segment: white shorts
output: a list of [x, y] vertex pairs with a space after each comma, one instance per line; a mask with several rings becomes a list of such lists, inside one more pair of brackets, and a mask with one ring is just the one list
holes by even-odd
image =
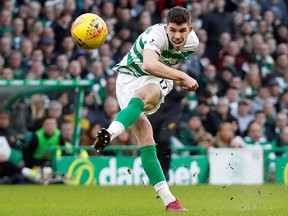
[[146, 76], [136, 77], [122, 73], [118, 73], [117, 79], [116, 82], [116, 93], [119, 105], [122, 111], [128, 104], [131, 99], [135, 94], [136, 90], [150, 83], [153, 83], [159, 86], [162, 96], [162, 98], [158, 104], [152, 109], [146, 112], [144, 112], [148, 115], [150, 115], [156, 112], [160, 107], [161, 103], [164, 103], [164, 99], [167, 94], [172, 90], [173, 86], [173, 81], [171, 80], [160, 78], [153, 76]]

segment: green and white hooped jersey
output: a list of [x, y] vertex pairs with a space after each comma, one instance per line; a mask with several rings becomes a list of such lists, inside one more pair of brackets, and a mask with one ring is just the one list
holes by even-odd
[[177, 64], [181, 62], [188, 57], [188, 56], [195, 51], [199, 43], [199, 40], [194, 31], [191, 31], [187, 38], [187, 42], [181, 50], [175, 50], [169, 40], [164, 28], [165, 24], [157, 24], [150, 27], [139, 36], [133, 45], [131, 49], [126, 55], [119, 63], [115, 65], [113, 69], [118, 72], [132, 75], [138, 77], [147, 75], [151, 75], [142, 69], [143, 57], [143, 50], [147, 48], [154, 50], [160, 57], [159, 61], [168, 66], [172, 66]]

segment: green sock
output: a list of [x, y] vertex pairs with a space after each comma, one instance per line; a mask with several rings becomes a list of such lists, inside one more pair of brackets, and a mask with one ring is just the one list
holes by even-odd
[[126, 130], [129, 126], [130, 126], [137, 121], [142, 112], [144, 108], [144, 104], [142, 100], [139, 98], [132, 98], [129, 103], [127, 107], [119, 112], [115, 118], [115, 121], [122, 123]]
[[142, 163], [142, 165], [150, 181], [150, 182], [153, 186], [162, 181], [166, 181], [165, 177], [160, 164], [157, 157], [156, 152], [156, 147], [154, 146], [144, 146], [140, 148], [140, 152]]

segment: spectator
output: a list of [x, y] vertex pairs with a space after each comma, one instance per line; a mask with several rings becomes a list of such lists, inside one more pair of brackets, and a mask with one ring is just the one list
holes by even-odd
[[157, 14], [157, 5], [156, 1], [152, 0], [146, 0], [144, 3], [144, 10], [148, 11], [151, 15], [152, 20], [152, 24], [155, 24], [160, 23], [160, 18]]
[[[90, 127], [90, 122], [88, 118], [87, 120], [87, 115], [88, 111], [87, 107], [84, 106], [82, 109], [81, 117], [80, 122], [81, 134], [88, 130]], [[66, 115], [62, 118], [65, 118], [63, 119], [73, 124], [74, 129], [75, 128], [76, 118], [76, 114], [75, 112], [67, 115]]]
[[[60, 47], [55, 51], [61, 52], [61, 54], [65, 54], [68, 58], [70, 60], [75, 59], [79, 56], [82, 54], [83, 55], [85, 55], [85, 51], [84, 50], [78, 51], [74, 57], [75, 46], [76, 46], [71, 36], [67, 36], [65, 37], [64, 37]], [[81, 54], [80, 53], [81, 51]]]
[[13, 48], [18, 50], [20, 47], [20, 45], [24, 39], [24, 21], [20, 18], [14, 18], [12, 22], [12, 44]]
[[52, 100], [49, 104], [47, 112], [47, 116], [53, 118], [54, 118], [57, 120], [57, 124], [60, 128], [61, 123], [64, 121], [63, 118], [63, 108], [62, 104], [58, 101], [56, 100]]
[[24, 38], [21, 43], [20, 46], [20, 51], [22, 54], [22, 62], [24, 73], [25, 74], [26, 74], [28, 69], [31, 65], [32, 63], [32, 57], [33, 45], [30, 39]]
[[19, 141], [17, 136], [17, 132], [10, 128], [10, 119], [11, 117], [9, 112], [7, 111], [0, 110], [0, 137], [4, 138], [9, 145], [10, 148], [17, 149], [20, 147], [16, 145], [20, 144], [18, 143], [17, 142]]
[[64, 54], [59, 54], [56, 58], [55, 63], [61, 70], [62, 71], [64, 76], [68, 73], [68, 69], [69, 61], [68, 56]]
[[279, 101], [277, 109], [279, 111], [286, 112], [287, 114], [288, 110], [288, 92], [286, 89], [281, 95], [279, 99]]
[[49, 66], [52, 62], [54, 60], [55, 56], [54, 50], [56, 46], [55, 41], [54, 39], [50, 38], [42, 38], [39, 43], [40, 43], [39, 45], [43, 52], [44, 56], [43, 62], [45, 67]]
[[283, 112], [276, 113], [275, 124], [269, 126], [267, 130], [267, 137], [269, 141], [271, 141], [277, 138], [284, 128], [285, 127], [287, 126], [287, 114]]
[[[55, 34], [55, 47], [60, 47], [63, 40], [66, 36], [70, 36], [70, 28], [73, 18], [71, 12], [70, 14], [67, 7], [65, 11], [66, 12], [62, 12], [59, 18], [56, 19], [51, 25], [51, 26], [53, 29], [57, 34]], [[66, 1], [67, 4], [73, 3], [75, 1]]]
[[200, 113], [194, 112], [195, 113], [191, 113], [189, 117], [186, 122], [188, 122], [181, 125], [180, 126], [179, 130], [177, 133], [177, 137], [184, 145], [185, 146], [190, 146], [188, 145], [196, 146], [198, 145], [201, 139], [206, 133], [206, 131], [203, 125], [200, 117]]
[[238, 125], [237, 120], [235, 117], [230, 114], [229, 103], [229, 102], [228, 98], [224, 97], [220, 98], [216, 106], [215, 110], [214, 110], [210, 112], [210, 116], [208, 118], [209, 126], [204, 128], [213, 135], [215, 136], [221, 123], [226, 122], [232, 123], [235, 134], [238, 129]]
[[56, 95], [54, 99], [58, 101], [62, 104], [62, 111], [63, 115], [67, 115], [73, 113], [74, 111], [74, 105], [71, 101], [70, 98], [69, 93], [64, 91], [65, 92], [61, 92]]
[[200, 73], [200, 75], [198, 79], [199, 85], [199, 93], [203, 92], [206, 87], [207, 83], [216, 80], [217, 72], [216, 67], [212, 64], [207, 64], [203, 69], [203, 73]]
[[245, 143], [242, 137], [238, 136], [237, 136], [233, 138], [230, 144], [230, 147], [233, 148], [241, 148], [245, 147], [246, 144]]
[[272, 146], [265, 137], [263, 137], [262, 129], [260, 124], [256, 122], [252, 121], [248, 126], [248, 130], [247, 135], [248, 136], [244, 137], [245, 144], [249, 146], [249, 145], [260, 146], [267, 149], [271, 149]]
[[216, 64], [218, 69], [224, 68], [223, 67], [224, 56], [229, 55], [235, 58], [235, 67], [238, 71], [239, 70], [241, 69], [243, 64], [245, 61], [245, 57], [241, 52], [239, 44], [236, 41], [232, 40], [228, 42], [228, 43], [224, 49], [223, 51], [222, 49], [222, 55], [218, 57]]
[[[238, 74], [234, 66], [233, 65], [230, 65], [223, 67], [220, 72], [220, 73], [217, 77], [217, 81], [219, 84], [219, 94], [220, 96], [224, 96], [226, 92], [230, 85], [231, 80], [233, 76], [237, 76]], [[226, 58], [228, 57], [227, 55]]]
[[29, 13], [29, 17], [33, 18], [34, 19], [39, 19], [41, 8], [41, 4], [37, 1], [31, 1], [28, 3]]
[[106, 98], [110, 96], [111, 97], [117, 98], [116, 93], [115, 85], [116, 83], [116, 77], [112, 76], [108, 78], [107, 79], [107, 83], [105, 88], [106, 92], [105, 98], [106, 96]]
[[50, 65], [47, 70], [47, 78], [51, 80], [63, 80], [65, 78], [64, 74], [60, 68], [61, 67], [59, 67], [56, 65]]
[[282, 77], [284, 73], [288, 71], [288, 54], [280, 54], [276, 56], [276, 60], [273, 71], [273, 76], [276, 77]]
[[288, 22], [287, 7], [287, 1], [285, 5], [284, 1], [280, 0], [263, 0], [265, 1], [261, 1], [261, 7], [262, 13], [268, 10], [271, 10], [271, 14], [272, 12], [277, 18], [278, 19], [284, 23], [286, 23]]
[[[272, 145], [276, 147], [287, 147], [288, 145], [288, 126], [286, 125], [282, 130], [272, 141]], [[281, 155], [281, 152], [280, 154], [278, 153], [277, 155]], [[283, 155], [285, 155], [288, 153], [286, 152], [287, 153]]]
[[263, 109], [267, 118], [267, 122], [265, 123], [269, 126], [272, 126], [272, 128], [275, 122], [275, 119], [277, 112], [275, 105], [270, 101], [266, 101], [264, 104], [264, 109]]
[[204, 43], [199, 43], [199, 44], [194, 54], [188, 56], [188, 57], [184, 62], [184, 64], [182, 64], [182, 70], [187, 72], [191, 77], [195, 77], [197, 78], [203, 74], [203, 68], [207, 66], [207, 68], [209, 63], [210, 63], [208, 58], [205, 57], [204, 54], [206, 46]]
[[[47, 77], [45, 77], [46, 75], [44, 73], [45, 69], [44, 65], [39, 61], [33, 61], [31, 64], [30, 68], [28, 72], [29, 73], [35, 74], [34, 75], [34, 79], [42, 79]], [[27, 75], [26, 73], [25, 77]]]
[[[67, 121], [63, 121], [60, 126], [60, 130], [62, 138], [64, 141], [65, 151], [65, 155], [73, 155], [73, 153], [76, 153], [75, 149], [73, 148], [74, 142], [74, 130], [73, 125], [72, 123]], [[88, 157], [88, 154], [86, 150], [81, 148], [78, 155], [82, 157]], [[57, 155], [59, 156], [62, 155], [63, 150], [58, 149], [57, 151]]]
[[251, 104], [249, 100], [245, 99], [241, 99], [238, 103], [238, 109], [236, 115], [235, 113], [235, 117], [238, 123], [239, 129], [239, 135], [243, 137], [247, 129], [248, 125], [253, 119], [253, 115], [251, 113], [250, 115]]
[[114, 25], [117, 21], [117, 20], [114, 15], [115, 13], [115, 8], [112, 2], [108, 1], [104, 1], [101, 6], [101, 17], [105, 20], [112, 23]]
[[72, 123], [71, 123], [67, 121], [62, 121], [59, 127], [60, 129], [62, 138], [64, 139], [65, 147], [71, 148], [73, 144], [73, 140], [74, 130]]
[[21, 162], [22, 158], [15, 160], [18, 158], [13, 159], [15, 153], [12, 152], [12, 149], [22, 156], [21, 151], [20, 153], [19, 148], [16, 143], [19, 142], [16, 131], [12, 130], [10, 126], [10, 113], [5, 111], [0, 111], [0, 137], [1, 141], [0, 150], [0, 181], [4, 177], [9, 177], [11, 181], [7, 183], [31, 183], [39, 180], [39, 175], [36, 176], [36, 172], [26, 167], [22, 167], [23, 163]]
[[98, 105], [102, 105], [104, 102], [106, 95], [106, 89], [107, 81], [105, 76], [103, 72], [103, 63], [100, 61], [94, 61], [91, 66], [90, 71], [87, 75], [87, 77], [86, 78], [90, 80], [95, 80], [95, 84], [93, 86], [93, 91], [95, 92], [96, 100]]
[[139, 35], [135, 35], [137, 27], [136, 27], [137, 25], [132, 18], [131, 13], [129, 8], [118, 8], [117, 11], [118, 21], [115, 25], [115, 31], [117, 35], [119, 35], [120, 38], [124, 40], [128, 40], [130, 38], [135, 38]]
[[12, 80], [14, 79], [14, 75], [12, 69], [9, 67], [5, 67], [7, 68], [3, 68], [1, 71], [1, 79], [6, 80], [4, 79], [8, 80]]
[[5, 61], [1, 54], [0, 55], [0, 72], [3, 68], [5, 63]]
[[243, 96], [251, 99], [255, 97], [258, 93], [260, 87], [262, 83], [261, 82], [261, 78], [260, 74], [256, 71], [249, 71], [245, 76], [243, 83]]
[[280, 97], [281, 92], [280, 85], [277, 79], [278, 78], [272, 78], [274, 79], [270, 79], [268, 83], [268, 88], [271, 96], [271, 100], [273, 104], [274, 104], [276, 108], [277, 106], [277, 104]]
[[69, 64], [68, 69], [66, 76], [66, 78], [75, 79], [81, 79], [81, 67], [80, 63], [76, 60], [72, 60]]
[[138, 17], [141, 12], [143, 9], [143, 5], [141, 5], [139, 0], [132, 0], [130, 1], [131, 13], [132, 17]]
[[229, 101], [229, 107], [230, 113], [232, 116], [236, 114], [237, 113], [239, 97], [240, 97], [239, 92], [239, 90], [237, 88], [233, 87], [229, 87], [226, 92], [225, 95], [225, 96]]
[[235, 136], [235, 132], [234, 128], [232, 124], [228, 122], [222, 122], [217, 130], [217, 132], [215, 136], [215, 144], [214, 146], [218, 148], [222, 148], [227, 147], [225, 148], [231, 147], [232, 140], [233, 140]]
[[266, 124], [267, 118], [263, 110], [258, 110], [260, 111], [255, 112], [255, 116], [253, 121], [254, 121], [260, 124], [262, 128], [262, 132], [264, 137], [267, 139], [267, 133], [269, 129]]
[[112, 96], [110, 96], [105, 99], [102, 116], [104, 117], [102, 121], [102, 124], [105, 128], [105, 126], [109, 125], [110, 121], [112, 121], [114, 118], [116, 113], [119, 112], [119, 106], [116, 98]]
[[55, 11], [54, 8], [54, 4], [56, 4], [52, 1], [46, 1], [43, 8], [42, 12], [43, 22], [45, 28], [49, 26], [51, 26], [54, 21], [56, 17]]
[[223, 0], [215, 0], [214, 3], [214, 10], [206, 14], [205, 15], [203, 21], [203, 27], [207, 32], [208, 38], [206, 52], [207, 57], [210, 59], [212, 63], [216, 63], [215, 62], [218, 56], [217, 45], [218, 47], [219, 37], [221, 33], [226, 32], [230, 34], [230, 35], [234, 35], [235, 31], [235, 25], [234, 23], [232, 14], [229, 12], [225, 11], [225, 1]]
[[51, 167], [53, 158], [55, 159], [56, 155], [57, 154], [53, 151], [56, 149], [48, 149], [49, 147], [51, 148], [59, 146], [64, 146], [64, 141], [62, 137], [61, 138], [61, 133], [59, 129], [57, 127], [57, 122], [56, 118], [48, 117], [44, 119], [42, 127], [36, 131], [35, 131], [27, 148], [24, 152], [24, 155], [25, 165], [30, 168], [38, 166], [38, 167], [42, 167], [48, 163]]
[[[143, 33], [146, 29], [152, 25], [152, 19], [150, 14], [149, 11], [142, 11], [139, 17], [138, 22], [137, 22], [139, 26], [138, 29], [138, 34], [139, 34]], [[125, 53], [124, 51], [123, 53]]]
[[[81, 78], [85, 78], [89, 72], [88, 70], [88, 66], [90, 63], [88, 57], [88, 56], [84, 50], [80, 50], [75, 54], [74, 59], [76, 60], [80, 63], [81, 71]], [[73, 41], [71, 41], [72, 42], [73, 44]], [[72, 38], [70, 39], [72, 40]]]
[[29, 104], [27, 108], [27, 118], [26, 123], [27, 121], [27, 128], [28, 130], [33, 132], [37, 130], [41, 127], [41, 123], [39, 126], [39, 123], [35, 123], [37, 122], [45, 117], [47, 111], [45, 107], [45, 95], [37, 94], [33, 94], [35, 95], [31, 96]]
[[4, 10], [2, 9], [0, 14], [1, 16], [0, 15], [0, 20], [1, 32], [0, 30], [1, 36], [3, 36], [4, 32], [11, 32], [12, 24], [12, 17], [10, 12], [6, 10]]
[[25, 74], [24, 73], [24, 69], [23, 69], [21, 64], [22, 62], [22, 55], [20, 51], [18, 51], [14, 50], [16, 51], [11, 51], [11, 52], [8, 57], [7, 61], [8, 65], [7, 66], [11, 68], [13, 71], [13, 72], [15, 79], [20, 79], [24, 78]]
[[258, 60], [260, 69], [261, 77], [262, 80], [266, 80], [267, 79], [269, 75], [271, 75], [274, 65], [274, 61], [271, 55], [270, 54], [271, 52], [269, 48], [268, 44], [265, 43], [261, 45], [260, 48]]
[[271, 101], [269, 102], [273, 103], [273, 99], [272, 98], [268, 87], [266, 86], [260, 86], [259, 90], [257, 94], [254, 98], [252, 102], [251, 103], [251, 108], [253, 113], [264, 109], [264, 105], [267, 101]]
[[33, 61], [37, 61], [42, 63], [43, 65], [44, 61], [44, 55], [42, 50], [37, 48], [33, 50], [31, 54], [31, 64]]
[[87, 90], [89, 91], [84, 95], [84, 105], [87, 109], [87, 118], [92, 124], [96, 122], [100, 119], [101, 119], [101, 115], [99, 115], [100, 109], [98, 105], [97, 106], [96, 97], [97, 97], [95, 93], [92, 91]]
[[210, 133], [209, 132], [205, 132], [199, 139], [198, 146], [202, 147], [206, 149], [207, 149], [214, 146], [215, 144], [215, 140], [214, 136]]
[[283, 23], [281, 24], [276, 27], [275, 38], [278, 44], [279, 43], [283, 43], [287, 45], [288, 39], [287, 40], [288, 30], [287, 23], [285, 24]]

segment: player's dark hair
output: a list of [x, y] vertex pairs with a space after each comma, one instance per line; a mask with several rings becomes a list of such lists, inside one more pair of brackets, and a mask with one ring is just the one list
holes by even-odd
[[188, 23], [189, 26], [191, 23], [191, 16], [190, 11], [183, 7], [179, 6], [175, 6], [168, 11], [166, 20], [167, 24], [171, 22], [171, 23], [175, 23], [179, 25], [184, 23]]

